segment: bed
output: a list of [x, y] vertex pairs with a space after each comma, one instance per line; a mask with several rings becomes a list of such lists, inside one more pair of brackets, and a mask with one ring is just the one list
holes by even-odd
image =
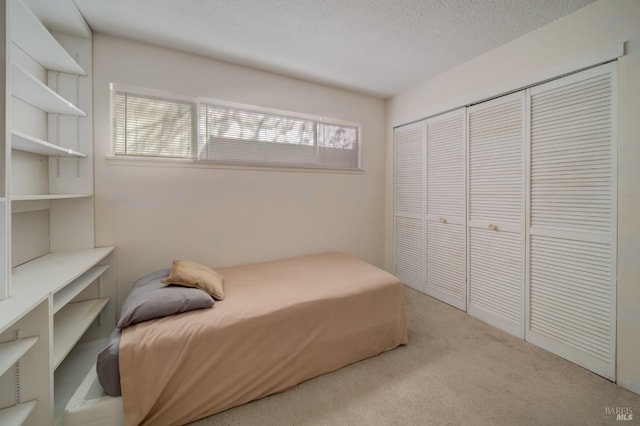
[[[217, 269], [224, 278], [225, 299], [212, 307], [140, 323], [123, 329], [119, 347], [119, 363], [122, 398], [93, 397], [94, 409], [113, 400], [122, 401], [125, 425], [177, 425], [184, 424], [289, 388], [301, 382], [407, 343], [407, 334], [403, 287], [396, 277], [352, 256], [341, 253], [326, 253], [278, 261]], [[74, 405], [69, 411], [69, 416], [82, 405], [83, 392], [77, 393]]]

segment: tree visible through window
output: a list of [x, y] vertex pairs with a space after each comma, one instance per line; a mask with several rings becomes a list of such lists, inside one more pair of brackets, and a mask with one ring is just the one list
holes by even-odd
[[232, 139], [251, 140], [263, 142], [284, 143], [307, 145], [314, 145], [315, 121], [266, 114], [203, 104], [200, 108], [200, 131], [215, 139]]
[[114, 94], [114, 140], [115, 154], [121, 156], [131, 156], [181, 158], [203, 161], [231, 163], [312, 167], [342, 169], [358, 169], [360, 165], [359, 126], [317, 119], [272, 112], [256, 107], [256, 109], [232, 107], [222, 104], [187, 102], [135, 94], [117, 90]]
[[115, 128], [115, 155], [163, 157], [180, 158], [192, 158], [193, 138], [193, 104], [178, 102], [117, 92], [115, 96], [114, 108]]
[[327, 123], [317, 120], [233, 108], [217, 105], [199, 104], [199, 133], [198, 158], [204, 160], [261, 163], [266, 164], [305, 165], [320, 167], [357, 169], [359, 164], [358, 127]]

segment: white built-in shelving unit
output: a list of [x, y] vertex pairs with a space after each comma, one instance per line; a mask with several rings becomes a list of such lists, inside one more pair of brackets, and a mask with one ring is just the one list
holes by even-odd
[[78, 372], [73, 362], [63, 362], [79, 350], [87, 360], [95, 356], [102, 345], [90, 343], [107, 337], [115, 323], [114, 247], [95, 248], [93, 220], [92, 58], [91, 32], [72, 0], [0, 0], [1, 41], [4, 45], [4, 67], [0, 67], [1, 89], [5, 102], [0, 103], [0, 127], [2, 134], [0, 149], [0, 425], [53, 425], [69, 394], [56, 389], [70, 389], [86, 371]]

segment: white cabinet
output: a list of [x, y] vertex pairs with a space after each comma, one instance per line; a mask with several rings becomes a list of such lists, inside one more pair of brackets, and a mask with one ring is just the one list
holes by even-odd
[[[93, 218], [92, 69], [92, 50], [91, 33], [71, 0], [46, 1], [35, 0], [7, 0], [1, 2], [3, 55], [2, 80], [3, 101], [0, 116], [3, 131], [0, 167], [0, 379], [0, 424], [51, 425], [55, 418], [54, 406], [65, 406], [55, 391], [54, 381], [66, 380], [55, 371], [65, 358], [76, 350], [77, 343], [106, 337], [115, 324], [115, 294], [114, 251], [113, 247], [95, 248]], [[52, 32], [43, 24], [52, 16], [56, 31]]]
[[426, 195], [425, 190], [425, 124], [421, 122], [396, 128], [394, 136], [394, 272], [402, 282], [419, 291], [424, 291], [425, 277], [426, 243], [425, 226]]
[[524, 338], [524, 196], [525, 184], [524, 175], [525, 103], [524, 91], [470, 107], [468, 112], [469, 130], [469, 225], [468, 229], [469, 283], [469, 312], [491, 324]]
[[426, 190], [427, 200], [426, 234], [427, 244], [425, 292], [462, 310], [466, 310], [466, 235], [465, 216], [466, 212], [465, 189], [466, 164], [465, 159], [466, 125], [466, 114], [464, 108], [426, 120], [426, 142], [427, 156], [426, 160], [427, 180]]
[[466, 311], [466, 245], [465, 160], [466, 117], [465, 108], [395, 129], [394, 138], [394, 272], [403, 283]]
[[[608, 378], [615, 381], [617, 226], [616, 66], [613, 62], [413, 124], [396, 128], [395, 149], [395, 272], [402, 281], [460, 309], [465, 309], [464, 297], [467, 293], [467, 310], [470, 314]], [[460, 277], [466, 269], [466, 286]], [[462, 259], [461, 253], [466, 253], [466, 264]]]
[[616, 249], [616, 181], [615, 64], [608, 64], [545, 84], [531, 89], [530, 181], [529, 191], [530, 207], [528, 245], [530, 255], [529, 268], [529, 316], [527, 339], [610, 379], [615, 379]]

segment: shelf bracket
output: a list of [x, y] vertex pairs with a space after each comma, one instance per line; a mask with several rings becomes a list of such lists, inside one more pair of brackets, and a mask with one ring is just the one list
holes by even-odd
[[[80, 82], [80, 76], [76, 74], [75, 79], [75, 93], [76, 97], [75, 101], [75, 105], [79, 107], [80, 105], [80, 90], [79, 86]], [[76, 150], [80, 151], [80, 117], [76, 115]], [[79, 63], [79, 56], [77, 52], [74, 57], [76, 63]], [[79, 163], [78, 165], [78, 178], [79, 176]]]
[[[15, 390], [15, 401], [16, 405], [21, 404], [21, 361], [22, 360], [18, 359], [15, 364], [15, 380], [14, 378], [15, 384], [14, 388]], [[14, 340], [20, 340], [20, 329], [16, 329], [14, 332]]]
[[[76, 83], [75, 98], [75, 105], [78, 106], [79, 106], [80, 99], [79, 86], [79, 75], [76, 74], [75, 77]], [[78, 53], [75, 53], [74, 58], [75, 62], [78, 63], [79, 57]]]
[[[101, 298], [102, 298], [102, 292], [103, 294], [102, 288], [102, 284], [103, 284], [102, 280], [102, 276], [101, 274], [98, 278], [98, 297]], [[98, 319], [98, 325], [102, 327], [104, 312], [105, 311], [103, 308], [100, 313]]]
[[[60, 113], [56, 114], [56, 145], [60, 145]], [[55, 75], [55, 92], [59, 94], [60, 72], [56, 70]]]

